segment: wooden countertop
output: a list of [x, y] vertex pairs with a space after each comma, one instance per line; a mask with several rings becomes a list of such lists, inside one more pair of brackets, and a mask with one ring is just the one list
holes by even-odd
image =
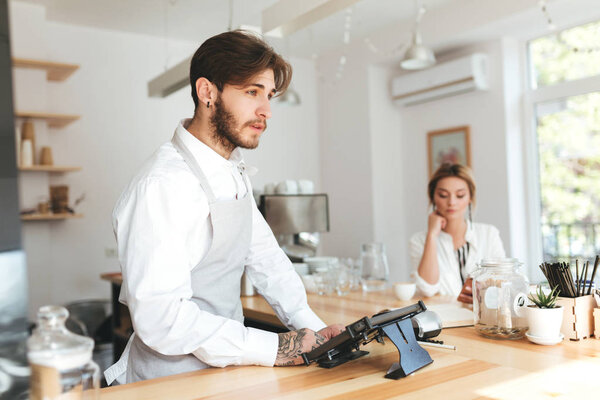
[[[472, 327], [461, 328], [445, 329], [437, 339], [456, 346], [456, 351], [426, 347], [435, 362], [410, 376], [399, 380], [384, 379], [385, 372], [399, 356], [395, 348], [387, 339], [385, 345], [372, 343], [364, 347], [371, 354], [332, 369], [323, 369], [316, 366], [277, 367], [273, 368], [252, 366], [216, 368], [102, 389], [100, 398], [104, 400], [121, 399], [367, 399], [559, 399], [590, 399], [600, 391], [600, 340], [588, 339], [577, 342], [566, 341], [554, 346], [538, 346], [524, 339], [512, 341], [491, 340], [479, 336]], [[390, 292], [375, 294], [353, 293], [344, 297], [309, 295], [309, 303], [315, 312], [327, 323], [350, 323], [362, 317], [389, 308], [399, 307], [412, 303], [395, 300]], [[242, 298], [245, 315], [271, 323], [278, 322], [272, 310], [261, 296]], [[426, 304], [445, 302], [445, 298], [425, 299]]]

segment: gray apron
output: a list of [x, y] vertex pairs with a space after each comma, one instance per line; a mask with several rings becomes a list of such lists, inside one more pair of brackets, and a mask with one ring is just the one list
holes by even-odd
[[[207, 197], [209, 206], [209, 216], [213, 231], [212, 242], [207, 254], [191, 271], [192, 296], [191, 300], [202, 310], [243, 323], [243, 316], [240, 295], [241, 276], [244, 270], [244, 263], [249, 251], [252, 232], [252, 193], [244, 173], [243, 178], [247, 191], [245, 198], [228, 201], [217, 202], [206, 177], [189, 150], [176, 134], [171, 141], [196, 176]], [[210, 367], [191, 354], [172, 356], [160, 354], [146, 345], [135, 333], [130, 344], [130, 351], [127, 364], [126, 375], [127, 383], [187, 372]]]

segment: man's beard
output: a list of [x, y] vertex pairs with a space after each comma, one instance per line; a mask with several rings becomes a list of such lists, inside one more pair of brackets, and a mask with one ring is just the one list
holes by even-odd
[[248, 121], [238, 128], [239, 124], [234, 115], [227, 110], [223, 104], [219, 95], [214, 104], [215, 110], [213, 114], [210, 118], [210, 124], [213, 129], [213, 136], [227, 151], [232, 151], [237, 147], [248, 149], [253, 149], [257, 147], [259, 143], [258, 138], [245, 140], [240, 132], [245, 128], [254, 124], [263, 124], [266, 131], [266, 121], [259, 119]]

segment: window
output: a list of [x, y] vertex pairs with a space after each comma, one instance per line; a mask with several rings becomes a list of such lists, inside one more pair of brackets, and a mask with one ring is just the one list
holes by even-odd
[[538, 150], [541, 214], [540, 218], [544, 261], [568, 261], [573, 258], [590, 258], [600, 253], [600, 21], [570, 29], [531, 41], [529, 45], [529, 57], [531, 65], [535, 120]]
[[600, 74], [600, 21], [565, 30], [559, 33], [543, 37], [530, 42], [530, 56], [532, 71], [532, 88], [553, 85], [557, 83], [579, 79]]

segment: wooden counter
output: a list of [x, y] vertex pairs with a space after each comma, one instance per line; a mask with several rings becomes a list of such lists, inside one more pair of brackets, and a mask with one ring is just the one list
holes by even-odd
[[[277, 367], [273, 368], [249, 366], [210, 369], [126, 385], [102, 389], [100, 398], [104, 400], [121, 399], [367, 399], [538, 399], [592, 399], [600, 392], [600, 340], [590, 339], [577, 342], [566, 341], [554, 346], [541, 346], [533, 344], [524, 339], [513, 341], [498, 341], [480, 337], [472, 327], [445, 329], [438, 339], [457, 347], [456, 351], [426, 347], [435, 362], [410, 376], [399, 380], [384, 379], [384, 374], [391, 364], [397, 361], [398, 354], [394, 346], [387, 341], [385, 345], [371, 343], [363, 348], [372, 353], [332, 369], [323, 369], [316, 366]], [[368, 295], [357, 292], [345, 297], [309, 295], [309, 304], [326, 323], [350, 323], [362, 317], [384, 309], [408, 305], [394, 299], [390, 293]], [[260, 296], [243, 298], [245, 315], [268, 322], [277, 321], [270, 307]], [[446, 300], [439, 298], [425, 301], [430, 304]]]

